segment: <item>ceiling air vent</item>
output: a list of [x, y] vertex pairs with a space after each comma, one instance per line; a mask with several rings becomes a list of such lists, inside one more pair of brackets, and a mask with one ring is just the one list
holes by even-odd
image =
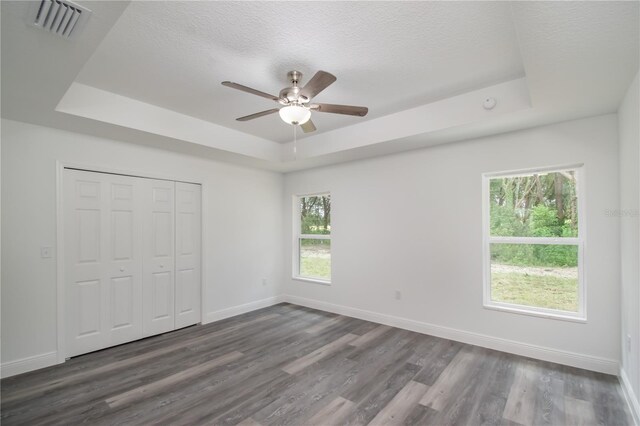
[[66, 0], [41, 0], [39, 3], [35, 2], [37, 6], [32, 16], [35, 16], [33, 24], [37, 27], [66, 38], [72, 37], [75, 34], [77, 34], [86, 21], [91, 11], [88, 9]]

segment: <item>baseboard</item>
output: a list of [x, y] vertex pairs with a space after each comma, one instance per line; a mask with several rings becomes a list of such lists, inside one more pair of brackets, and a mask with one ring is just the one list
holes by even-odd
[[283, 296], [279, 295], [276, 296], [235, 306], [212, 312], [207, 313], [204, 318], [203, 323], [204, 324], [220, 320], [267, 307], [284, 302]]
[[17, 360], [2, 363], [0, 367], [0, 377], [4, 378], [31, 371], [57, 364], [58, 363], [57, 352], [50, 352]]
[[624, 397], [625, 398], [634, 421], [635, 425], [640, 425], [640, 404], [636, 395], [632, 387], [625, 370], [621, 367], [619, 374], [619, 378]]
[[614, 375], [619, 375], [619, 361], [606, 359], [529, 344], [441, 326], [413, 320], [325, 302], [296, 296], [284, 295], [284, 301], [294, 304], [365, 320], [417, 332], [496, 350], [532, 358]]

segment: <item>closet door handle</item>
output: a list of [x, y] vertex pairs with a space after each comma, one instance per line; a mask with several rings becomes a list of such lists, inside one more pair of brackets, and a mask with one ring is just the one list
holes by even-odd
[[124, 272], [125, 270], [125, 268], [124, 267], [120, 267], [120, 272]]
[[160, 268], [164, 268], [164, 265], [162, 264], [159, 265]]

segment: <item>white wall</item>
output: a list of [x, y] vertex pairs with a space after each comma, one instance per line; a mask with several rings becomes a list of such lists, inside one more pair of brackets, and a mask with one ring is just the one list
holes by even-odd
[[[639, 225], [640, 197], [640, 133], [639, 78], [637, 74], [618, 111], [619, 125], [620, 153], [620, 213], [619, 217], [621, 241], [621, 285], [622, 323], [622, 369], [626, 379], [633, 392], [632, 397], [638, 405], [637, 397], [640, 393], [640, 229]], [[627, 336], [631, 337], [631, 347], [627, 348]]]
[[[136, 172], [142, 175], [164, 176], [203, 183], [203, 213], [205, 258], [203, 264], [206, 294], [204, 320], [212, 320], [238, 311], [225, 309], [279, 295], [282, 276], [282, 198], [283, 178], [281, 174], [249, 169], [136, 145], [2, 119], [2, 268], [1, 296], [2, 304], [2, 340], [1, 357], [3, 365], [15, 365], [26, 358], [39, 356], [56, 352], [56, 259], [40, 259], [40, 246], [56, 247], [56, 160]], [[268, 278], [268, 286], [262, 286], [262, 277]]]
[[[617, 115], [606, 115], [465, 142], [445, 145], [368, 160], [287, 174], [283, 202], [285, 213], [285, 293], [294, 296], [291, 300], [411, 327], [476, 343], [538, 356], [613, 373], [617, 372], [620, 353], [619, 231], [617, 219], [606, 215], [604, 211], [617, 209], [619, 204]], [[482, 172], [585, 163], [586, 197], [586, 243], [587, 323], [569, 322], [488, 310], [482, 307]], [[293, 194], [330, 191], [332, 198], [332, 286], [325, 286], [291, 279], [292, 261], [291, 201]], [[402, 300], [394, 300], [395, 289], [402, 290]]]
[[[617, 115], [607, 115], [476, 140], [284, 175], [244, 168], [145, 147], [2, 119], [2, 360], [3, 364], [53, 352], [56, 348], [56, 259], [40, 259], [40, 246], [55, 246], [55, 160], [107, 167], [204, 182], [206, 260], [204, 265], [207, 293], [205, 317], [212, 320], [237, 311], [229, 308], [285, 293], [302, 302], [316, 301], [326, 308], [339, 305], [353, 312], [376, 312], [382, 318], [403, 318], [411, 321], [402, 324], [430, 325], [433, 332], [486, 344], [517, 342], [523, 347], [544, 347], [550, 350], [534, 354], [554, 359], [557, 353], [575, 354], [576, 363], [607, 371], [620, 360], [620, 219], [604, 213], [619, 208]], [[486, 172], [585, 162], [586, 187], [588, 323], [582, 324], [487, 310], [482, 307], [481, 173]], [[333, 285], [327, 286], [291, 280], [291, 195], [329, 190], [332, 195]], [[620, 115], [623, 132], [634, 135], [625, 118], [628, 109], [623, 106]], [[637, 128], [637, 93], [635, 110], [628, 113]], [[404, 293], [401, 301], [393, 299], [396, 288]], [[268, 277], [269, 285], [263, 288], [261, 278]]]

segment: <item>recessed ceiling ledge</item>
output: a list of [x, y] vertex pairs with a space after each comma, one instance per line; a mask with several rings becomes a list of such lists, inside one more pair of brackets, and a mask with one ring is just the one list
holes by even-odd
[[282, 146], [278, 143], [231, 129], [203, 120], [86, 85], [74, 82], [56, 107], [56, 111], [150, 133], [186, 141], [192, 143], [273, 162], [280, 162]]
[[[391, 143], [396, 140], [422, 134], [426, 134], [473, 123], [487, 122], [521, 110], [531, 109], [531, 101], [526, 77], [522, 77], [502, 83], [448, 98], [368, 121], [305, 138], [297, 143], [297, 159], [317, 157], [376, 144]], [[483, 101], [489, 97], [496, 98], [496, 106], [492, 109], [488, 110], [483, 107]], [[285, 145], [284, 158], [292, 160], [293, 142]]]

